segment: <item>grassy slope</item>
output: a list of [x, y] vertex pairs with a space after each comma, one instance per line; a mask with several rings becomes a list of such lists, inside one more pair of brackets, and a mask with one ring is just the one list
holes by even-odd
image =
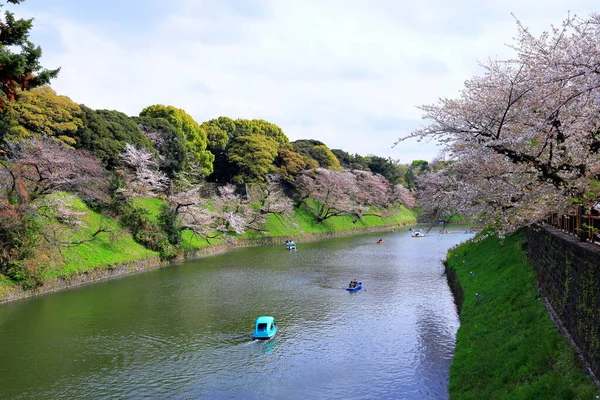
[[[295, 238], [299, 235], [307, 235], [349, 230], [372, 227], [407, 224], [416, 222], [416, 213], [406, 207], [402, 206], [395, 209], [394, 215], [384, 218], [373, 216], [367, 216], [362, 220], [356, 220], [356, 224], [352, 222], [355, 218], [345, 216], [343, 217], [334, 217], [326, 220], [319, 224], [315, 222], [315, 216], [311, 208], [312, 207], [302, 206], [294, 210], [294, 215], [290, 218], [284, 218], [273, 215], [269, 215], [264, 229], [269, 233], [267, 235], [253, 231], [246, 231], [240, 238], [283, 237]], [[189, 232], [183, 232], [183, 250], [190, 250], [208, 246], [207, 242]], [[211, 239], [210, 244], [217, 244], [221, 242], [219, 239]]]
[[[383, 218], [375, 216], [366, 216], [361, 220], [348, 216], [334, 217], [326, 220], [321, 223], [315, 223], [315, 216], [312, 208], [310, 207], [315, 205], [309, 203], [308, 207], [304, 205], [296, 209], [293, 217], [289, 220], [270, 215], [266, 226], [269, 236], [278, 237], [295, 236], [301, 234], [318, 234], [330, 232], [343, 231], [372, 227], [416, 223], [416, 213], [403, 206], [399, 207], [394, 210], [394, 214]], [[260, 235], [249, 233], [250, 237]]]
[[[100, 233], [93, 242], [61, 248], [60, 254], [47, 255], [50, 251], [48, 247], [41, 247], [38, 258], [55, 259], [43, 273], [44, 278], [66, 277], [89, 270], [122, 264], [159, 255], [135, 242], [130, 233], [125, 230], [114, 220], [103, 216], [91, 210], [79, 198], [63, 193], [52, 195], [64, 198], [73, 210], [84, 213], [82, 226], [76, 230], [61, 228], [59, 236], [62, 241], [71, 242], [87, 240], [101, 225], [112, 233]], [[369, 216], [352, 224], [353, 218], [347, 217], [335, 217], [327, 220], [320, 224], [315, 223], [314, 214], [309, 207], [300, 207], [290, 219], [283, 219], [270, 215], [265, 228], [269, 233], [267, 235], [249, 230], [241, 238], [255, 238], [268, 236], [281, 237], [294, 237], [305, 234], [314, 234], [379, 226], [412, 223], [416, 221], [416, 213], [404, 207], [397, 208], [396, 215], [384, 218]], [[134, 206], [147, 209], [151, 218], [157, 218], [164, 200], [154, 198], [134, 199]], [[188, 231], [184, 231], [182, 246], [183, 250], [192, 250], [210, 246], [206, 241]], [[14, 284], [0, 275], [0, 297]], [[222, 239], [211, 239], [209, 244], [220, 244]], [[53, 227], [61, 227], [56, 222]], [[47, 257], [41, 257], [44, 252]]]
[[160, 213], [162, 206], [166, 204], [165, 200], [157, 198], [135, 198], [131, 200], [134, 207], [138, 207], [143, 208], [149, 212], [149, 217], [152, 219], [156, 219]]
[[[573, 350], [551, 321], [535, 286], [535, 273], [526, 261], [526, 257], [521, 248], [523, 234], [519, 233], [506, 238], [502, 246], [497, 238], [491, 237], [477, 243], [469, 242], [449, 252], [448, 258], [449, 266], [455, 269], [464, 291], [464, 302], [461, 313], [461, 325], [457, 334], [456, 350], [451, 369], [450, 386], [451, 397], [459, 399], [592, 399], [598, 392], [592, 380], [583, 371]], [[476, 301], [476, 292], [482, 297], [480, 301]]]
[[111, 231], [111, 233], [100, 233], [94, 241], [74, 246], [69, 246], [61, 249], [62, 261], [58, 267], [46, 269], [45, 277], [63, 276], [64, 277], [95, 268], [118, 264], [122, 264], [141, 259], [156, 256], [155, 252], [151, 251], [134, 241], [131, 234], [123, 229], [115, 220], [105, 217], [89, 209], [82, 201], [75, 197], [63, 194], [57, 194], [65, 197], [73, 210], [83, 212], [83, 224], [77, 231], [69, 230], [63, 231], [62, 240], [71, 242], [89, 239], [94, 232], [101, 226]]

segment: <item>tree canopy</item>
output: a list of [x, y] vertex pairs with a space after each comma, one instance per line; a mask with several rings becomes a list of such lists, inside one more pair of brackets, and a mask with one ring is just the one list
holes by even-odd
[[187, 152], [183, 135], [170, 123], [165, 119], [161, 118], [143, 117], [136, 117], [134, 120], [138, 127], [145, 136], [152, 141], [154, 147], [158, 152], [160, 156], [160, 169], [167, 174], [170, 179], [174, 179], [178, 173], [184, 169], [187, 162]]
[[[57, 76], [59, 69], [49, 70], [42, 67], [40, 63], [42, 52], [41, 48], [28, 40], [29, 32], [33, 25], [33, 19], [16, 19], [13, 13], [6, 11], [3, 19], [0, 23], [0, 114], [4, 113], [7, 102], [14, 101], [20, 91], [28, 90], [48, 83], [53, 78]], [[23, 0], [7, 0], [7, 3], [18, 4]]]
[[6, 107], [11, 110], [7, 117], [10, 126], [7, 140], [14, 140], [34, 136], [44, 136], [57, 138], [69, 145], [75, 145], [74, 135], [77, 131], [83, 127], [82, 112], [81, 107], [66, 96], [57, 95], [55, 91], [48, 86], [44, 86], [21, 93], [17, 101], [11, 103]]
[[83, 125], [75, 134], [76, 147], [87, 149], [103, 160], [106, 165], [113, 169], [119, 162], [120, 154], [126, 144], [133, 144], [153, 151], [153, 143], [141, 132], [136, 123], [132, 118], [121, 112], [113, 110], [93, 110], [85, 105], [81, 105], [83, 121]]
[[264, 183], [268, 174], [274, 171], [274, 161], [277, 154], [277, 144], [274, 140], [267, 138], [260, 134], [253, 133], [248, 131], [243, 128], [237, 128], [229, 147], [228, 156], [229, 161], [236, 166], [237, 171], [233, 177], [234, 183], [257, 182]]
[[163, 118], [170, 122], [186, 139], [186, 144], [189, 154], [189, 162], [197, 168], [193, 169], [202, 176], [206, 176], [211, 174], [213, 170], [214, 155], [207, 149], [207, 134], [193, 118], [183, 110], [174, 107], [158, 104], [144, 108], [140, 113], [140, 117], [148, 117]]
[[[585, 18], [570, 16], [560, 25], [536, 38], [517, 21], [518, 35], [513, 46], [517, 56], [509, 60], [492, 60], [485, 64], [485, 74], [466, 81], [460, 97], [455, 99], [442, 98], [438, 103], [421, 107], [430, 125], [412, 132], [408, 137], [437, 139], [446, 145], [444, 150], [456, 161], [422, 182], [422, 186], [439, 187], [439, 191], [429, 194], [432, 201], [445, 199], [447, 209], [460, 209], [471, 214], [485, 211], [486, 221], [497, 226], [503, 233], [539, 220], [541, 216], [553, 212], [564, 212], [573, 202], [592, 206], [598, 202], [597, 196], [586, 196], [600, 181], [600, 122], [600, 84], [598, 43], [600, 39], [600, 15], [593, 14]], [[466, 184], [456, 186], [458, 179]]]

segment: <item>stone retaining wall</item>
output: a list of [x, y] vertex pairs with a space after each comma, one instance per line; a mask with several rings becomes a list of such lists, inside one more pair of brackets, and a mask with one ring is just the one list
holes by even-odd
[[582, 242], [576, 237], [549, 226], [536, 226], [529, 229], [527, 248], [529, 260], [536, 269], [540, 291], [546, 297], [551, 313], [555, 315], [558, 327], [563, 329], [597, 379], [600, 375], [600, 245]]

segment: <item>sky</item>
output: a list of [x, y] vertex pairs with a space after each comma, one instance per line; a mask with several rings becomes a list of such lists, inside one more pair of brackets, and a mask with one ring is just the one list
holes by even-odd
[[597, 0], [452, 0], [111, 0], [93, 1], [71, 0], [27, 0], [20, 5], [5, 6], [20, 18], [35, 18], [30, 40], [43, 49], [42, 66], [62, 69], [51, 85], [57, 93], [92, 108], [117, 110], [133, 116], [149, 105], [164, 104], [183, 109], [199, 123], [221, 116], [250, 119], [264, 119], [279, 125], [290, 140], [313, 139], [323, 141], [330, 149], [341, 149], [351, 154], [380, 156], [406, 163], [419, 159], [430, 161], [440, 154], [440, 146], [432, 142], [404, 141], [394, 147], [396, 140], [427, 124], [418, 106], [436, 103], [442, 97], [459, 98], [464, 81], [483, 72], [480, 64], [490, 59], [507, 59], [513, 54], [509, 46], [517, 33], [517, 19], [536, 36], [562, 22], [569, 12], [583, 17], [593, 12]]

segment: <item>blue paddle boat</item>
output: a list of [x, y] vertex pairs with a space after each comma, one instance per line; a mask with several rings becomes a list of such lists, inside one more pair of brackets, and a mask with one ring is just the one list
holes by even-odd
[[359, 282], [355, 285], [357, 286], [352, 286], [346, 287], [346, 290], [349, 291], [357, 291], [361, 289], [362, 287], [362, 282]]
[[255, 324], [255, 328], [252, 337], [255, 339], [270, 339], [276, 334], [277, 330], [277, 326], [274, 317], [270, 316], [259, 316], [256, 320]]

